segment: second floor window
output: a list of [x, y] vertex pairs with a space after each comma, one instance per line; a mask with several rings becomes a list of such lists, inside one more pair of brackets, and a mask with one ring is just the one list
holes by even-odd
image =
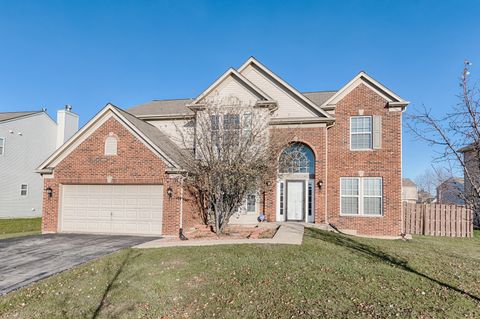
[[373, 129], [372, 120], [372, 116], [356, 116], [351, 118], [350, 123], [350, 144], [351, 150], [367, 150], [373, 148], [372, 133], [372, 127]]
[[5, 145], [5, 138], [1, 137], [0, 138], [0, 156], [3, 155], [4, 155]]

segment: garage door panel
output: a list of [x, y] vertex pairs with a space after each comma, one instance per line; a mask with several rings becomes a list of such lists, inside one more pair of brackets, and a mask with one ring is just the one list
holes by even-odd
[[155, 235], [161, 235], [163, 202], [163, 186], [159, 185], [63, 185], [62, 190], [60, 230], [66, 232], [80, 232], [126, 234]]

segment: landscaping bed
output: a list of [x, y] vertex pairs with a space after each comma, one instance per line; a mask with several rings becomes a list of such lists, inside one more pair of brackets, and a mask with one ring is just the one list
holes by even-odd
[[190, 240], [202, 240], [209, 239], [213, 240], [224, 239], [246, 239], [273, 238], [279, 227], [279, 226], [273, 223], [260, 223], [255, 225], [228, 225], [225, 230], [223, 234], [216, 235], [213, 231], [213, 227], [209, 225], [197, 225], [185, 232], [185, 236]]

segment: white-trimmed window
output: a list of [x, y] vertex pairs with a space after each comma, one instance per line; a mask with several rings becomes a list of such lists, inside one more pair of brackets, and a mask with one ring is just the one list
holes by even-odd
[[252, 113], [248, 112], [243, 115], [243, 135], [245, 138], [249, 138], [251, 136], [252, 130]]
[[341, 215], [355, 215], [376, 216], [380, 216], [383, 214], [382, 191], [382, 178], [378, 177], [345, 177], [340, 179], [340, 198]]
[[246, 211], [249, 212], [256, 212], [256, 195], [254, 194], [248, 194], [246, 200]]
[[0, 156], [4, 155], [5, 149], [5, 139], [4, 137], [0, 137]]
[[21, 188], [20, 193], [21, 196], [27, 196], [28, 194], [28, 184], [21, 184]]
[[308, 216], [312, 216], [314, 214], [313, 209], [314, 211], [314, 181], [312, 180], [310, 181], [308, 181], [308, 186], [307, 205], [307, 210]]
[[285, 197], [285, 183], [284, 181], [280, 181], [279, 184], [279, 214], [283, 216], [284, 215]]
[[373, 129], [372, 120], [372, 116], [355, 116], [350, 118], [350, 144], [351, 150], [368, 150], [373, 148], [372, 129]]
[[114, 136], [108, 136], [105, 140], [105, 155], [117, 155], [117, 138]]

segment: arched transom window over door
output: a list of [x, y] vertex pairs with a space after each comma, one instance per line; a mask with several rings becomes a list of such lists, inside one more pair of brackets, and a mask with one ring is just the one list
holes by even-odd
[[300, 143], [293, 143], [286, 147], [283, 151], [279, 159], [279, 173], [302, 173], [315, 174], [315, 157], [313, 151], [307, 145]]

